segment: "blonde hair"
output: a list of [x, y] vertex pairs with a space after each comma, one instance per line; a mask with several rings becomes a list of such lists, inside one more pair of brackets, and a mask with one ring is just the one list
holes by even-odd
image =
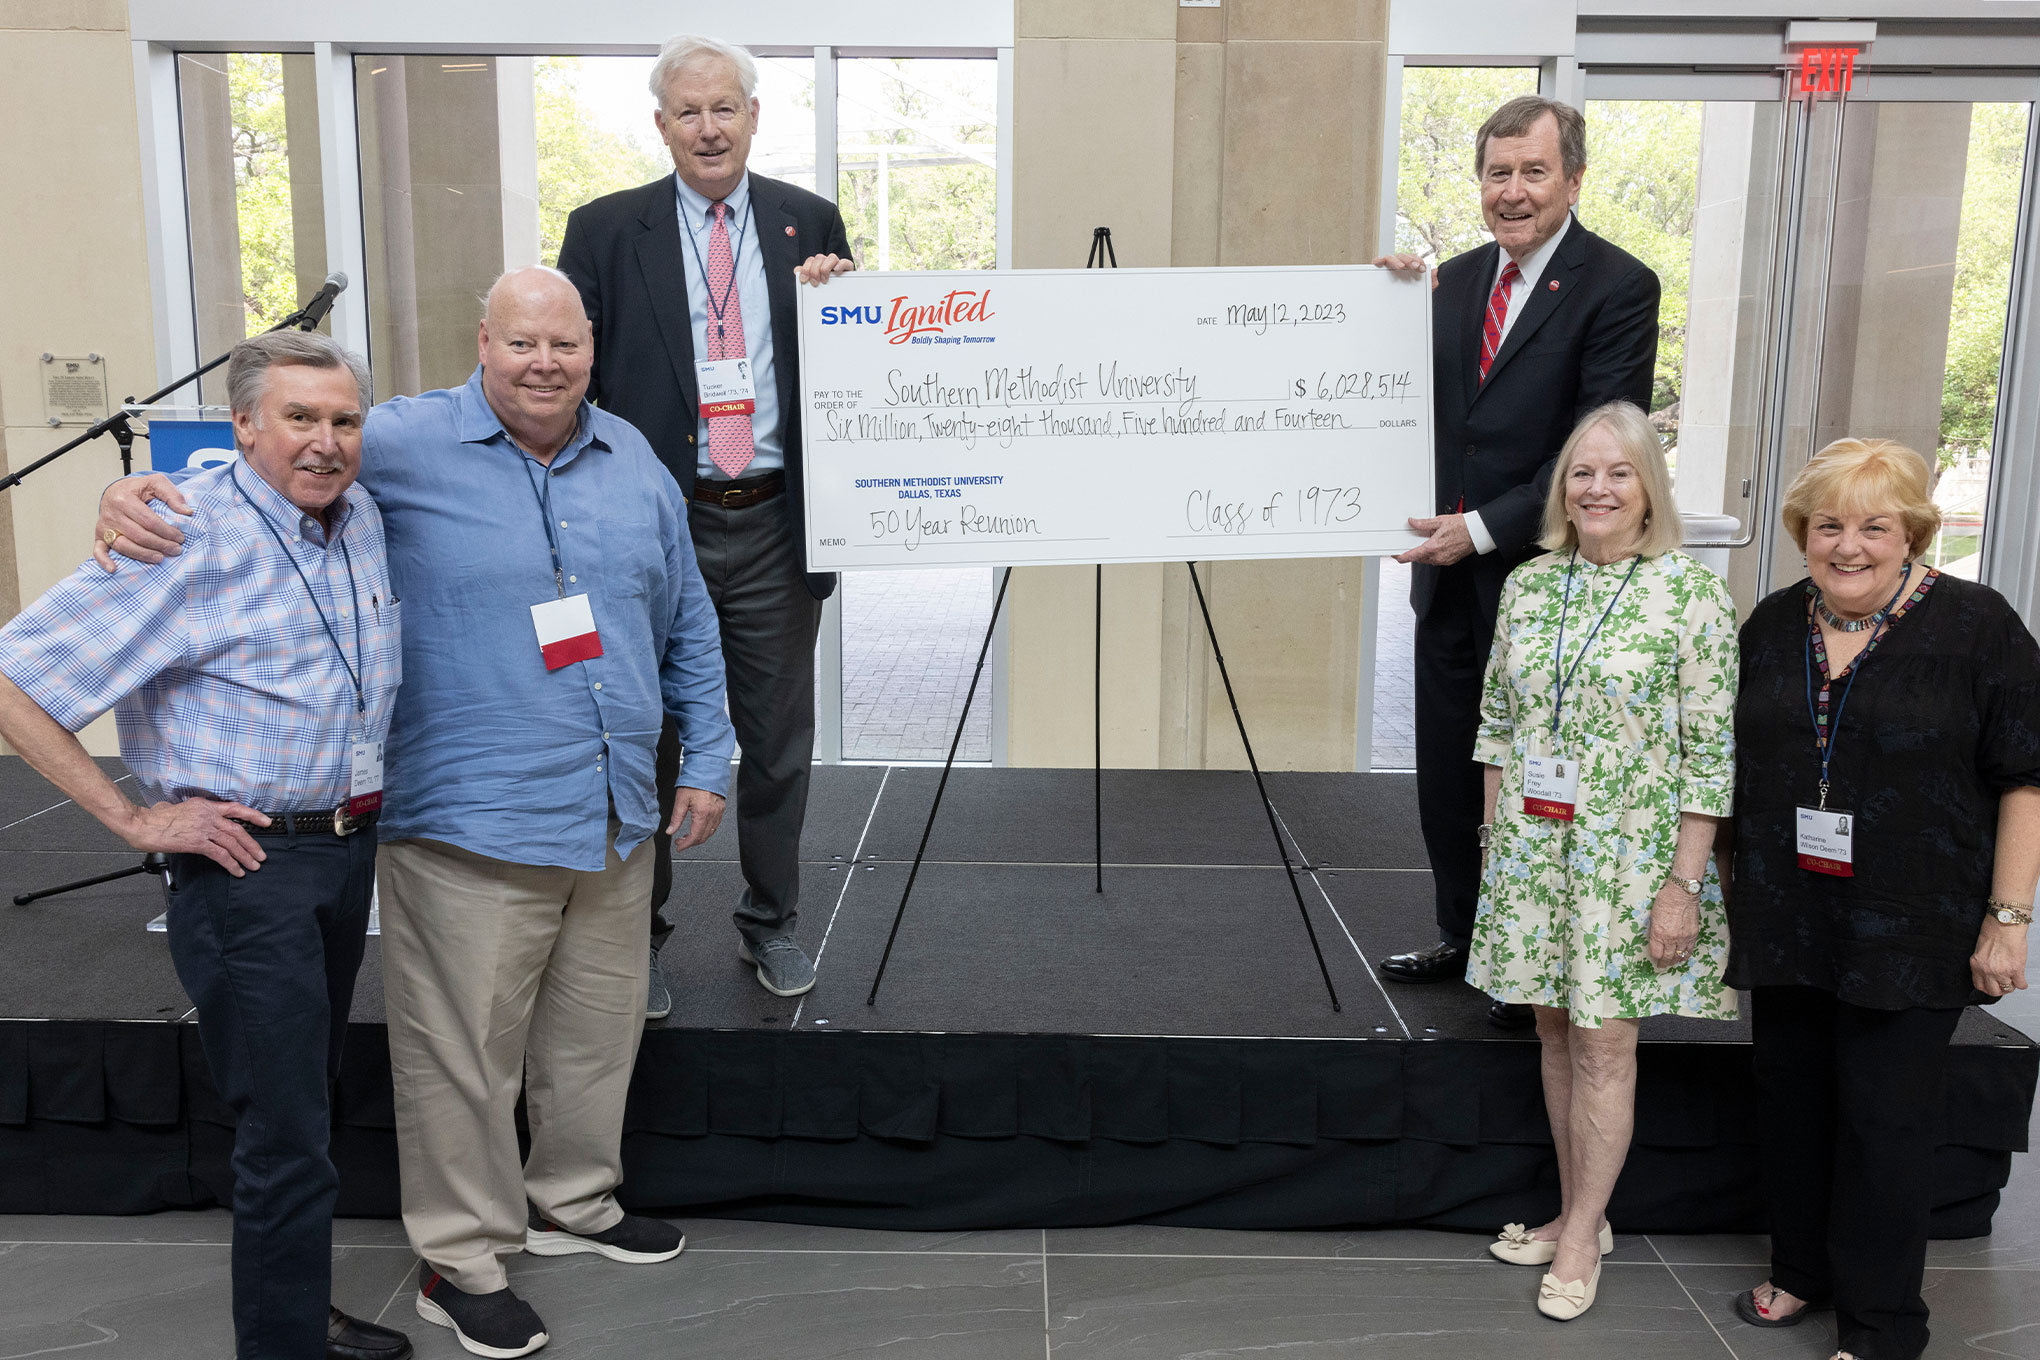
[[1834, 441], [1818, 452], [1787, 488], [1783, 504], [1782, 523], [1801, 550], [1805, 549], [1810, 520], [1818, 513], [1896, 515], [1905, 529], [1911, 557], [1924, 552], [1941, 526], [1941, 512], [1931, 499], [1931, 477], [1927, 462], [1918, 452], [1893, 440], [1850, 438]]
[[1586, 436], [1598, 427], [1606, 426], [1639, 476], [1645, 499], [1645, 519], [1634, 550], [1643, 557], [1655, 557], [1678, 547], [1684, 536], [1674, 497], [1671, 478], [1658, 437], [1642, 411], [1632, 403], [1617, 401], [1597, 407], [1580, 420], [1558, 456], [1546, 498], [1539, 546], [1562, 553], [1578, 547], [1578, 532], [1566, 514], [1565, 484], [1570, 463]]

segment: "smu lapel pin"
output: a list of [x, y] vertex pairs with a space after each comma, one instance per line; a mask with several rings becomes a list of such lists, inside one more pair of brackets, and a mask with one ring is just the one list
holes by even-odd
[[1556, 280], [1551, 280], [1548, 285], [1548, 289], [1554, 292], [1559, 291], [1560, 283]]
[[796, 228], [792, 225], [785, 226], [785, 234], [790, 237], [794, 237], [796, 234]]

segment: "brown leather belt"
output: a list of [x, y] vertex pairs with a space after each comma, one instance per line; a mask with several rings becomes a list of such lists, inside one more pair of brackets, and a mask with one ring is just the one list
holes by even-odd
[[777, 497], [785, 491], [784, 471], [773, 470], [756, 476], [725, 481], [697, 477], [690, 494], [691, 500], [730, 509], [745, 508]]
[[240, 823], [249, 834], [257, 837], [319, 834], [346, 837], [374, 826], [379, 818], [379, 810], [373, 810], [360, 816], [349, 815], [343, 803], [337, 808], [267, 813], [271, 820], [268, 826]]

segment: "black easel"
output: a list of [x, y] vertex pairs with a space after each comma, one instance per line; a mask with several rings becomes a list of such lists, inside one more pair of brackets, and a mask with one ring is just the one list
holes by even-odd
[[[1094, 811], [1095, 893], [1103, 894], [1102, 865], [1102, 563], [1094, 566]], [[1116, 268], [1117, 264], [1109, 227], [1095, 227], [1086, 268]]]
[[[1343, 1010], [1306, 908], [1300, 886], [1249, 740], [1194, 562], [1186, 563], [1206, 630], [1267, 819], [1334, 1012]], [[874, 1006], [919, 871], [961, 739], [1003, 603], [1012, 568], [1005, 568], [977, 663], [936, 793], [866, 1004]], [[1096, 891], [1102, 893], [1102, 563], [1094, 576], [1094, 831], [1097, 849]], [[1108, 227], [1095, 228], [1087, 267], [1117, 267]]]
[[[226, 363], [231, 356], [230, 350], [142, 399], [127, 398], [118, 411], [88, 428], [84, 433], [27, 466], [0, 479], [0, 491], [9, 490], [32, 473], [69, 452], [104, 435], [111, 435], [119, 446], [123, 476], [132, 475], [132, 444], [136, 434], [131, 423], [143, 410]], [[163, 852], [145, 852], [141, 864], [122, 870], [73, 881], [14, 896], [13, 903], [19, 905], [131, 876], [150, 873], [160, 876], [167, 899], [171, 884], [169, 861]], [[305, 305], [268, 329], [273, 332], [295, 326], [308, 332], [315, 329], [331, 307], [334, 297], [348, 285], [345, 274], [330, 275], [320, 290]]]

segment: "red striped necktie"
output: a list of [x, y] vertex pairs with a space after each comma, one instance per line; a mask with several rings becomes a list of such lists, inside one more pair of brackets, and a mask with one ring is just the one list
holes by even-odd
[[1487, 307], [1479, 365], [1480, 380], [1484, 383], [1502, 341], [1512, 287], [1521, 276], [1516, 263], [1512, 259], [1505, 265], [1490, 296]]

